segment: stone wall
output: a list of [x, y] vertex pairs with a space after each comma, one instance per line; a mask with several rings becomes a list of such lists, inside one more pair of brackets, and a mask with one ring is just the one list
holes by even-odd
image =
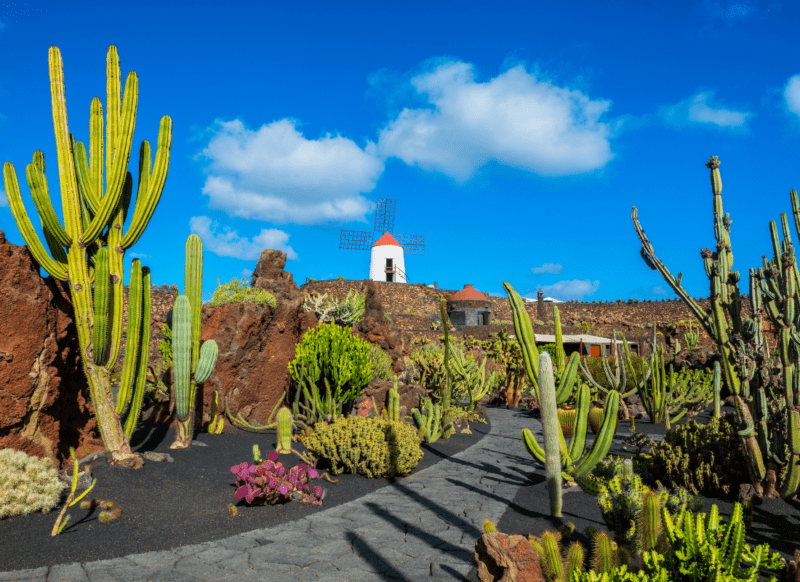
[[[151, 365], [162, 358], [157, 347], [164, 337], [162, 329], [167, 320], [168, 315], [173, 306], [178, 293], [177, 285], [159, 287], [154, 285], [151, 289], [151, 319], [150, 324], [149, 361]], [[128, 313], [128, 287], [127, 284], [124, 288], [123, 321], [123, 329], [120, 356], [116, 364], [121, 367], [123, 362], [127, 335]]]
[[[591, 334], [610, 337], [614, 330], [622, 333], [630, 340], [652, 337], [652, 325], [656, 325], [660, 342], [663, 334], [676, 336], [685, 348], [683, 334], [689, 331], [688, 321], [693, 321], [693, 331], [700, 330], [700, 348], [711, 348], [715, 345], [706, 332], [698, 325], [694, 315], [682, 300], [676, 298], [661, 300], [629, 300], [552, 303], [543, 303], [546, 324], [552, 322], [554, 305], [558, 306], [560, 318], [566, 333], [584, 333], [579, 324], [588, 322]], [[407, 345], [410, 340], [420, 337], [437, 340], [443, 332], [430, 330], [431, 322], [440, 321], [439, 301], [442, 297], [446, 300], [459, 290], [431, 288], [423, 284], [408, 284], [385, 282], [377, 282], [383, 292], [385, 312], [402, 333]], [[364, 281], [350, 280], [310, 281], [299, 288], [305, 293], [325, 293], [338, 300], [345, 299], [350, 288], [363, 293]], [[490, 297], [486, 295], [492, 310], [491, 319], [511, 321], [513, 317], [507, 297]], [[504, 327], [496, 325], [459, 328], [458, 337], [470, 334], [479, 339]], [[538, 301], [524, 304], [533, 322], [539, 317]], [[770, 346], [775, 346], [775, 336], [766, 317], [762, 320], [769, 337]], [[743, 296], [743, 314], [748, 317], [752, 313], [748, 297]], [[695, 298], [699, 306], [708, 312], [709, 298]], [[553, 333], [552, 325], [537, 326], [536, 333]], [[576, 331], [566, 331], [568, 326], [575, 326]], [[514, 326], [506, 326], [512, 334]]]

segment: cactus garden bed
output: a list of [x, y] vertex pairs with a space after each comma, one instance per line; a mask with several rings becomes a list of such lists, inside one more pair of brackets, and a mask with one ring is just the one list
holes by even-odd
[[[141, 422], [130, 443], [134, 452], [169, 454], [175, 462], [147, 460], [140, 470], [111, 465], [99, 459], [88, 462], [95, 485], [84, 500], [110, 501], [122, 510], [122, 515], [107, 524], [98, 519], [102, 509], [82, 509], [80, 503], [66, 510], [70, 519], [61, 534], [51, 537], [51, 531], [69, 493], [67, 488], [57, 507], [47, 513], [36, 512], [0, 520], [0, 572], [117, 558], [127, 555], [163, 550], [215, 540], [292, 521], [358, 498], [402, 478], [370, 478], [349, 474], [331, 475], [339, 483], [333, 484], [321, 478], [309, 482], [327, 489], [322, 505], [292, 501], [275, 505], [251, 506], [235, 497], [237, 486], [230, 467], [244, 462], [253, 463], [253, 445], [257, 443], [263, 460], [275, 448], [277, 437], [274, 431], [258, 434], [226, 425], [223, 434], [200, 433], [194, 438], [207, 447], [194, 443], [187, 449], [169, 449], [175, 437], [174, 428]], [[488, 422], [469, 423], [472, 434], [455, 433], [451, 438], [420, 444], [424, 455], [410, 476], [475, 444], [490, 431]], [[288, 468], [302, 464], [301, 458], [293, 454], [280, 456], [279, 461]], [[293, 449], [305, 454], [306, 449], [301, 443], [292, 443]], [[231, 515], [230, 505], [235, 505], [237, 515]], [[78, 486], [76, 495], [85, 488]]]

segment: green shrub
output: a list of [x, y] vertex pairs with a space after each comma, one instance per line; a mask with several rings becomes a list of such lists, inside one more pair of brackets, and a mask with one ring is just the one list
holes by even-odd
[[344, 277], [342, 276], [337, 276], [336, 280], [344, 280]]
[[648, 481], [652, 483], [657, 480], [670, 487], [684, 487], [693, 494], [701, 494], [706, 497], [716, 497], [738, 494], [739, 483], [750, 482], [746, 469], [747, 463], [740, 446], [740, 439], [737, 434], [737, 423], [733, 414], [729, 412], [718, 420], [712, 418], [705, 426], [692, 420], [685, 424], [677, 425], [668, 432], [663, 442], [656, 444], [650, 452]]
[[21, 451], [3, 448], [0, 452], [0, 519], [31, 513], [37, 511], [48, 512], [58, 505], [62, 493], [68, 486], [58, 479], [57, 472], [49, 458], [40, 460]]
[[292, 379], [298, 386], [303, 382], [303, 370], [310, 375], [310, 381], [317, 386], [321, 395], [326, 394], [325, 378], [329, 381], [333, 397], [338, 400], [344, 396], [343, 412], [347, 412], [347, 404], [359, 396], [363, 387], [367, 385], [372, 377], [372, 364], [370, 360], [370, 343], [354, 335], [351, 328], [338, 326], [334, 324], [320, 324], [316, 327], [308, 329], [295, 349], [296, 356], [288, 365]]
[[550, 344], [543, 344], [537, 346], [540, 354], [545, 352], [550, 353], [551, 361], [556, 362], [556, 353], [557, 351], [556, 344], [552, 343]]
[[340, 303], [334, 298], [328, 299], [327, 294], [306, 294], [303, 306], [305, 311], [315, 313], [320, 323], [334, 322], [338, 325], [350, 326], [363, 320], [365, 308], [365, 295], [350, 288], [346, 297]]
[[269, 305], [273, 310], [276, 306], [276, 302], [274, 296], [265, 290], [251, 287], [247, 278], [243, 277], [242, 279], [235, 279], [219, 287], [215, 290], [209, 305], [211, 307], [232, 303], [237, 303], [248, 301], [258, 305]]
[[338, 418], [332, 425], [323, 421], [316, 424], [313, 431], [307, 431], [301, 438], [311, 460], [325, 459], [331, 464], [331, 473], [338, 474], [345, 472], [362, 475], [369, 478], [378, 477], [388, 477], [407, 474], [416, 467], [423, 455], [416, 432], [411, 426], [404, 423], [376, 418], [365, 418], [350, 416]]
[[372, 364], [372, 380], [392, 380], [395, 375], [392, 369], [392, 358], [377, 345], [371, 345], [369, 355], [369, 359]]

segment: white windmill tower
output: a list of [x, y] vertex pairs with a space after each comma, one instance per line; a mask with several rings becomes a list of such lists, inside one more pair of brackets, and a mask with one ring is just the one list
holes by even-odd
[[[424, 235], [409, 235], [389, 234], [393, 227], [396, 200], [392, 199], [379, 198], [376, 203], [374, 232], [342, 230], [339, 249], [371, 250], [369, 274], [369, 279], [376, 281], [407, 283], [408, 279], [405, 272], [404, 253], [415, 254], [424, 254]], [[374, 240], [375, 232], [383, 233], [378, 240]]]

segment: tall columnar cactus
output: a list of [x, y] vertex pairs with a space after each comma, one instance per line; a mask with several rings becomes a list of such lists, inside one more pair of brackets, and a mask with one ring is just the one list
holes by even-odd
[[713, 418], [719, 420], [721, 416], [721, 401], [720, 397], [721, 393], [721, 375], [719, 362], [717, 361], [714, 365], [713, 394]]
[[[121, 349], [124, 277], [124, 252], [136, 243], [144, 231], [160, 199], [168, 171], [172, 121], [167, 115], [161, 119], [156, 158], [152, 166], [150, 144], [144, 140], [140, 148], [137, 198], [129, 229], [122, 233], [132, 196], [133, 178], [127, 170], [134, 130], [138, 96], [138, 78], [135, 72], [128, 73], [123, 101], [117, 47], [109, 47], [107, 58], [107, 111], [104, 137], [103, 106], [96, 96], [91, 103], [89, 153], [82, 142], [75, 142], [68, 126], [62, 57], [58, 47], [49, 48], [50, 85], [64, 221], [63, 227], [53, 207], [45, 174], [44, 154], [38, 150], [26, 170], [26, 177], [39, 214], [50, 255], [46, 250], [33, 227], [23, 204], [15, 169], [9, 161], [4, 166], [5, 189], [13, 216], [29, 250], [40, 265], [55, 278], [69, 283], [84, 371], [87, 377], [98, 427], [105, 447], [117, 461], [132, 457], [129, 439], [141, 412], [141, 400], [147, 368], [150, 308], [150, 275], [137, 259], [132, 262], [129, 298], [129, 324], [121, 387], [115, 404], [110, 377]], [[120, 416], [128, 411], [124, 429]]]
[[[800, 490], [800, 382], [796, 382], [800, 344], [800, 310], [796, 310], [798, 274], [795, 255], [786, 216], [782, 213], [783, 241], [779, 241], [775, 222], [770, 223], [774, 259], [764, 261], [764, 267], [750, 270], [749, 298], [752, 309], [751, 318], [742, 314], [742, 301], [738, 286], [740, 274], [732, 269], [733, 257], [730, 236], [731, 219], [723, 210], [721, 194], [722, 188], [718, 159], [715, 155], [706, 165], [710, 172], [712, 188], [716, 252], [704, 248], [701, 253], [710, 285], [710, 313], [706, 312], [681, 286], [682, 273], [676, 279], [657, 257], [638, 220], [635, 206], [632, 211], [632, 221], [642, 245], [641, 254], [648, 266], [658, 271], [689, 307], [716, 345], [721, 357], [721, 371], [724, 382], [734, 397], [743, 451], [747, 459], [751, 483], [759, 496], [791, 498]], [[762, 307], [780, 332], [780, 355], [783, 368], [781, 378], [773, 377], [770, 370], [770, 356], [761, 324]], [[792, 189], [791, 198], [796, 230], [800, 225], [800, 210], [796, 192]], [[777, 406], [768, 406], [769, 397], [775, 399]]]
[[178, 297], [173, 308], [172, 346], [173, 356], [174, 387], [176, 396], [177, 430], [176, 438], [169, 448], [186, 448], [190, 446], [193, 435], [197, 384], [201, 384], [209, 378], [216, 364], [218, 353], [218, 346], [214, 340], [206, 340], [200, 348], [200, 336], [202, 304], [202, 241], [198, 235], [192, 234], [187, 238], [184, 294]]
[[[535, 400], [539, 401], [540, 397], [538, 361], [539, 355], [531, 322], [522, 299], [509, 283], [504, 282], [503, 286], [509, 296], [509, 302], [513, 313], [515, 333], [520, 344], [527, 377], [533, 389]], [[556, 396], [558, 405], [563, 404], [571, 396], [578, 377], [577, 373], [580, 356], [579, 352], [573, 352], [561, 370], [554, 370], [554, 375], [557, 381]], [[556, 309], [554, 315], [560, 330], [560, 320]], [[560, 345], [563, 352], [563, 345], [557, 336], [557, 354]]]
[[540, 405], [545, 447], [545, 457], [544, 461], [550, 505], [551, 517], [561, 517], [562, 499], [561, 456], [558, 442], [563, 441], [562, 430], [558, 421], [555, 384], [552, 366], [549, 353], [543, 352], [539, 360], [539, 371]]
[[400, 411], [398, 385], [398, 380], [396, 374], [393, 378], [393, 387], [389, 390], [388, 397], [388, 403], [381, 413], [381, 417], [385, 420], [390, 420], [398, 422], [401, 421], [400, 416]]
[[277, 438], [276, 451], [280, 454], [288, 454], [292, 452], [291, 444], [292, 430], [292, 414], [290, 408], [284, 407], [277, 412]]
[[444, 430], [442, 437], [446, 439], [450, 438], [454, 432], [452, 425], [453, 413], [451, 401], [453, 380], [450, 365], [450, 345], [449, 332], [444, 297], [440, 302], [440, 314], [442, 318], [444, 334], [444, 363], [446, 371], [446, 380], [445, 385], [441, 392], [442, 423]]

